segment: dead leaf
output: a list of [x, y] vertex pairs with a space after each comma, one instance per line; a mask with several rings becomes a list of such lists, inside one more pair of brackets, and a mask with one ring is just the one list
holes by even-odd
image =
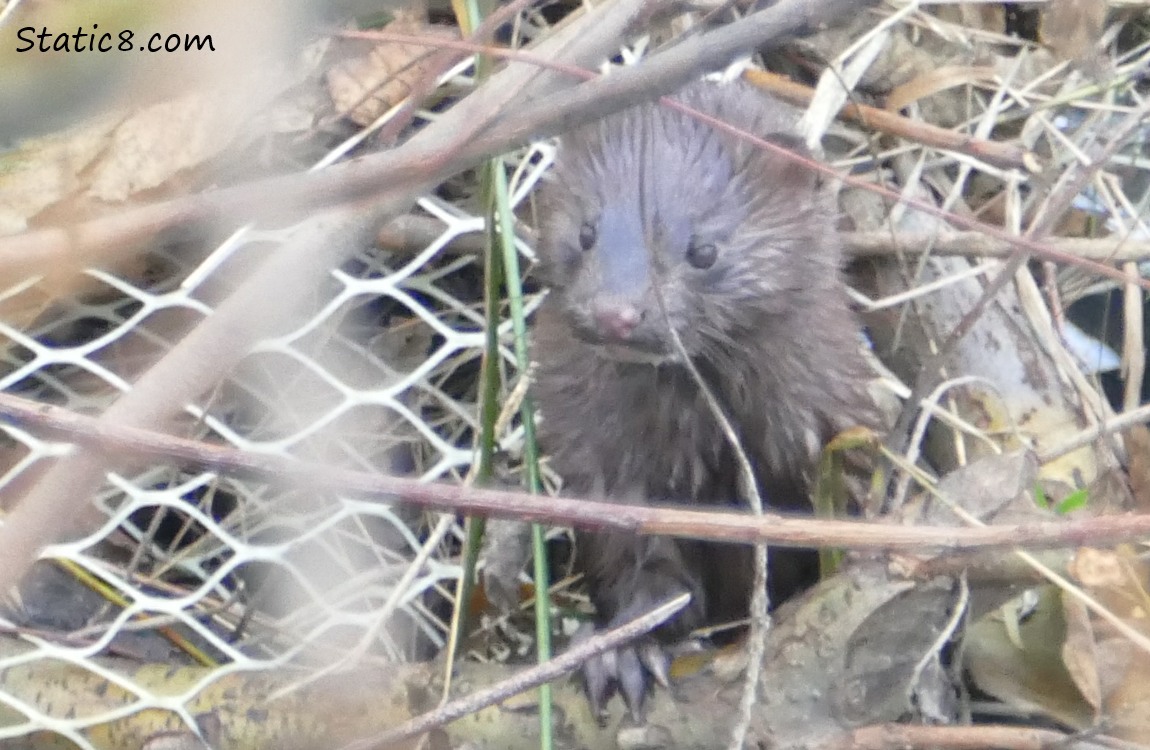
[[[110, 136], [123, 115], [109, 115], [52, 136], [26, 140], [17, 149], [0, 157], [0, 236], [16, 234], [29, 228], [31, 219], [83, 191], [87, 180], [85, 173], [104, 155]], [[84, 268], [99, 261], [84, 253], [77, 253], [70, 250], [64, 253], [7, 255], [0, 264], [0, 289], [8, 291], [0, 305], [0, 317], [11, 326], [24, 329], [58, 299], [82, 298], [100, 285], [82, 273]], [[34, 275], [40, 275], [39, 281], [16, 291]], [[115, 268], [114, 263], [104, 262], [103, 266]]]
[[1067, 638], [1067, 624], [1059, 590], [1052, 585], [1038, 589], [1038, 596], [1032, 602], [1024, 595], [983, 617], [968, 629], [964, 649], [964, 665], [979, 689], [1016, 708], [1043, 714], [1072, 727], [1084, 729], [1094, 725], [1096, 711], [1088, 699], [1083, 696], [1064, 660], [1062, 650]]
[[1102, 700], [1093, 630], [1088, 610], [1080, 600], [1063, 592], [1061, 597], [1063, 606], [1063, 616], [1066, 623], [1066, 638], [1062, 646], [1062, 659], [1070, 676], [1081, 695], [1093, 709], [1096, 721], [1101, 712]]
[[906, 522], [936, 525], [957, 525], [961, 522], [950, 507], [955, 506], [983, 521], [1011, 522], [1048, 521], [1053, 517], [1034, 503], [1032, 493], [1038, 478], [1037, 460], [1032, 452], [1022, 450], [1002, 454], [980, 456], [966, 465], [950, 472], [940, 480], [936, 488], [938, 497], [927, 495], [903, 512]]
[[80, 175], [97, 161], [107, 147], [109, 136], [123, 116], [108, 115], [61, 133], [24, 141], [19, 148], [0, 157], [0, 235], [14, 234], [28, 229], [29, 219], [85, 186]]
[[1150, 511], [1150, 430], [1144, 425], [1136, 425], [1123, 432], [1122, 436], [1125, 449], [1128, 456], [1128, 478], [1136, 509], [1145, 512]]
[[[1082, 586], [1096, 595], [1105, 594], [1105, 590], [1118, 591], [1130, 583], [1130, 577], [1127, 569], [1117, 553], [1111, 551], [1088, 548], [1081, 548], [1076, 554], [1070, 565], [1069, 571]], [[1110, 596], [1101, 596], [1104, 602]]]
[[[1091, 622], [1095, 641], [1094, 648], [1101, 707], [1111, 734], [1128, 740], [1143, 741], [1150, 733], [1150, 656], [1104, 620], [1094, 617]], [[1124, 544], [1114, 550], [1081, 549], [1075, 557], [1069, 571], [1096, 600], [1126, 624], [1150, 637], [1150, 566], [1138, 550]]]
[[935, 707], [935, 720], [948, 720], [957, 715], [956, 694], [945, 670], [939, 668], [940, 650], [949, 638], [942, 637], [951, 621], [956, 597], [954, 583], [950, 578], [940, 577], [897, 595], [877, 608], [852, 633], [847, 645], [841, 684], [834, 692], [842, 704], [845, 717], [867, 723], [896, 720], [924, 702]]
[[1103, 31], [1108, 4], [1097, 0], [1050, 0], [1044, 6], [1041, 16], [1039, 34], [1041, 41], [1048, 45], [1060, 59], [1083, 63], [1095, 58], [1097, 47]]
[[932, 10], [940, 19], [969, 28], [996, 34], [1003, 33], [1005, 26], [1005, 9], [1001, 3], [959, 3], [952, 5], [939, 5]]
[[137, 193], [163, 185], [181, 172], [198, 166], [220, 153], [231, 141], [236, 132], [238, 111], [221, 103], [221, 91], [192, 93], [144, 108], [131, 114], [112, 132], [106, 151], [93, 170], [87, 190], [90, 197], [107, 202], [120, 202]]
[[[780, 607], [767, 640], [761, 695], [762, 710], [756, 711], [755, 736], [768, 737], [782, 747], [815, 747], [843, 728], [892, 720], [912, 710], [913, 696], [940, 693], [948, 686], [932, 682], [938, 676], [918, 667], [927, 662], [953, 607], [955, 596], [950, 578], [917, 583], [895, 577], [885, 565], [852, 564], [799, 597]], [[731, 689], [735, 706], [741, 685], [736, 681]]]
[[924, 73], [892, 90], [886, 100], [885, 108], [890, 111], [897, 112], [915, 101], [955, 87], [981, 83], [993, 83], [996, 75], [994, 68], [982, 66], [945, 66]]
[[1150, 657], [1124, 637], [1114, 636], [1100, 640], [1098, 651], [1100, 656], [1100, 674], [1106, 677], [1122, 676], [1122, 680], [1113, 686], [1113, 679], [1103, 682], [1104, 709], [1108, 724], [1108, 733], [1117, 738], [1143, 743], [1150, 734]]
[[[413, 85], [428, 71], [427, 62], [434, 48], [426, 45], [400, 44], [387, 42], [375, 45], [363, 55], [334, 66], [326, 76], [329, 94], [338, 110], [358, 125], [365, 127], [407, 96]], [[434, 27], [415, 20], [401, 17], [387, 25], [387, 31], [437, 38], [454, 39], [457, 35], [441, 27]]]
[[[1012, 706], [1045, 714], [1073, 727], [1086, 728], [1104, 719], [1108, 734], [1130, 740], [1143, 740], [1150, 731], [1150, 657], [1101, 618], [1089, 614], [1082, 601], [1050, 585], [1042, 589], [1032, 608], [1016, 602], [982, 619], [968, 630], [965, 655], [967, 668], [978, 687]], [[1147, 600], [1147, 584], [1150, 579], [1150, 568], [1131, 547], [1120, 547], [1114, 551], [1080, 549], [1068, 569], [1093, 598], [1130, 626], [1150, 635]]]
[[[52, 135], [23, 141], [19, 148], [0, 157], [0, 235], [18, 233], [36, 225], [53, 224], [64, 226], [103, 212], [109, 203], [123, 203], [143, 192], [166, 187], [168, 195], [186, 191], [182, 175], [204, 166], [231, 143], [290, 81], [286, 71], [272, 70], [233, 76], [228, 86], [201, 90], [132, 110], [112, 109], [79, 125]], [[0, 317], [19, 328], [28, 325], [59, 299], [87, 300], [107, 288], [83, 272], [94, 265], [142, 286], [151, 265], [138, 245], [120, 242], [78, 251], [68, 246], [7, 255], [0, 262], [0, 290], [10, 291], [0, 307]], [[14, 293], [10, 290], [36, 275], [38, 283]]]

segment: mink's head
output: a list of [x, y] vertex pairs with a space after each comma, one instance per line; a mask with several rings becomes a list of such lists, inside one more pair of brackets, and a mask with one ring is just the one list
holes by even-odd
[[[691, 358], [740, 346], [750, 336], [769, 336], [771, 326], [794, 326], [786, 321], [805, 311], [837, 283], [839, 255], [829, 211], [816, 173], [799, 163], [749, 143], [667, 106], [644, 104], [567, 135], [561, 143], [556, 169], [544, 197], [546, 216], [540, 252], [543, 269], [562, 316], [579, 339], [601, 346], [605, 355], [620, 359], [660, 362], [677, 359], [667, 325], [676, 330]], [[695, 83], [674, 96], [678, 101], [754, 135], [797, 149], [798, 140], [783, 134], [793, 126], [793, 111], [743, 83]]]

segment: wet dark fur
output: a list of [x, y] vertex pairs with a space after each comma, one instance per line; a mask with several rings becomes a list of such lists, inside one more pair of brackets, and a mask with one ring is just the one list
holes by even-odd
[[[813, 465], [824, 441], [849, 425], [877, 423], [866, 385], [869, 374], [858, 350], [858, 324], [848, 308], [839, 272], [840, 256], [833, 215], [815, 174], [801, 165], [747, 143], [671, 109], [649, 103], [565, 137], [547, 193], [541, 259], [551, 290], [534, 329], [534, 358], [540, 363], [534, 390], [541, 412], [540, 435], [553, 467], [565, 479], [565, 494], [608, 496], [620, 502], [674, 502], [739, 506], [733, 452], [687, 370], [678, 361], [665, 326], [669, 322], [733, 419], [766, 500], [775, 507], [806, 508]], [[752, 574], [749, 548], [617, 534], [580, 533], [577, 553], [602, 625], [629, 619], [670, 594], [689, 589], [694, 603], [662, 632], [674, 638], [697, 626], [745, 616]], [[683, 90], [676, 99], [759, 136], [790, 131], [795, 112], [744, 84], [697, 83]], [[590, 311], [595, 300], [624, 299], [642, 311], [643, 319], [626, 345], [606, 348]], [[684, 260], [691, 240], [718, 247], [715, 265], [702, 271]], [[596, 246], [584, 251], [579, 232], [587, 221], [597, 228]], [[624, 348], [661, 363], [636, 362]]]

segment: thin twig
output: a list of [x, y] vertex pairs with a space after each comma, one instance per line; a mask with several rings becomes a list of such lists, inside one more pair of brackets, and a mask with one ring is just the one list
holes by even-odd
[[[44, 229], [0, 239], [0, 261], [6, 269], [34, 272], [71, 253], [131, 243], [148, 232], [209, 219], [247, 221], [254, 217], [282, 221], [306, 211], [359, 200], [414, 193], [484, 159], [538, 138], [589, 122], [677, 88], [702, 71], [716, 69], [750, 51], [802, 31], [838, 14], [856, 12], [860, 3], [846, 0], [818, 3], [782, 0], [768, 8], [651, 56], [647, 61], [549, 96], [527, 99], [522, 105], [503, 113], [497, 127], [465, 127], [455, 139], [411, 144], [311, 174], [275, 178], [127, 210], [66, 229]], [[951, 214], [927, 202], [909, 198], [873, 182], [838, 173], [828, 166], [812, 162], [669, 100], [663, 101], [715, 126], [782, 154], [846, 184], [870, 191], [1053, 262], [1071, 264], [1123, 283], [1128, 282], [1121, 270], [1072, 255], [963, 215]], [[543, 55], [479, 46], [487, 54], [540, 63]], [[475, 121], [475, 111], [460, 111], [453, 123]], [[486, 87], [488, 109], [499, 109], [506, 97], [493, 102]], [[447, 113], [453, 115], [472, 100], [470, 96]], [[1150, 280], [1137, 279], [1137, 285], [1150, 291]], [[548, 62], [547, 68], [571, 71], [568, 67]]]
[[[60, 408], [0, 393], [0, 412], [10, 424], [25, 429], [36, 429], [82, 444], [99, 455], [127, 455], [140, 462], [173, 459], [212, 469], [233, 471], [306, 487], [329, 488], [380, 502], [401, 502], [436, 510], [454, 510], [520, 520], [572, 525], [577, 527], [728, 542], [766, 543], [784, 547], [812, 548], [822, 546], [879, 550], [950, 550], [1065, 547], [1108, 544], [1150, 537], [1150, 515], [1124, 514], [1061, 522], [1047, 522], [967, 528], [924, 526], [912, 527], [856, 520], [801, 518], [771, 513], [758, 517], [737, 513], [680, 509], [674, 506], [621, 504], [604, 499], [577, 500], [437, 483], [359, 471], [345, 470], [277, 455], [256, 453], [179, 438], [140, 428], [110, 424]], [[84, 496], [68, 498], [75, 506], [87, 502]], [[603, 513], [604, 503], [610, 503], [611, 513]]]
[[[932, 256], [959, 256], [997, 258], [1008, 258], [1014, 252], [1015, 244], [976, 231], [931, 233], [912, 233], [881, 231], [845, 232], [840, 235], [848, 254], [858, 256], [914, 255], [929, 250]], [[1140, 261], [1150, 259], [1150, 242], [1123, 239], [1119, 237], [1093, 238], [1048, 237], [1041, 240], [1041, 245], [1057, 254], [1103, 262]], [[1040, 255], [1047, 257], [1053, 253], [1044, 252]]]
[[[1112, 154], [1127, 143], [1140, 129], [1150, 110], [1150, 99], [1128, 115], [1105, 146], [1093, 150], [1089, 164], [1069, 168], [1048, 196], [1026, 234], [1027, 242], [1040, 241], [1051, 229], [1090, 179]], [[909, 402], [915, 404], [941, 380], [944, 365], [957, 346], [974, 327], [987, 307], [1014, 277], [1018, 271], [1033, 255], [1019, 244], [996, 276], [991, 279], [971, 309], [967, 311], [936, 351], [922, 365]], [[906, 408], [891, 433], [892, 450], [897, 453], [902, 452], [914, 410]]]
[[[368, 226], [407, 211], [417, 195], [450, 175], [443, 168], [478, 133], [491, 128], [503, 109], [498, 105], [530, 83], [536, 69], [510, 67], [489, 80], [481, 89], [486, 96], [469, 96], [414, 136], [402, 149], [387, 153], [408, 164], [407, 181], [361, 184], [351, 192], [376, 196], [372, 203], [352, 201], [342, 186], [326, 182], [328, 189], [351, 202], [331, 214], [312, 218], [287, 242], [237, 280], [234, 292], [105, 411], [100, 420], [109, 425], [152, 426], [165, 424], [198, 398], [261, 339], [292, 318], [320, 280], [366, 244], [360, 232]], [[51, 465], [11, 510], [0, 530], [0, 590], [6, 590], [22, 576], [41, 547], [90, 523], [93, 510], [87, 501], [109, 467], [81, 452]], [[234, 210], [265, 216], [273, 204], [289, 209], [294, 202], [314, 200], [313, 185], [294, 176], [261, 196], [246, 192], [230, 193], [236, 202], [231, 209], [219, 203], [230, 195], [226, 189], [189, 203], [169, 202], [143, 210], [150, 221], [239, 215]], [[617, 46], [623, 32], [646, 6], [646, 0], [620, 0], [565, 26], [541, 44], [542, 48], [573, 55], [578, 62]], [[138, 241], [141, 225], [130, 223], [141, 215], [131, 211], [97, 223], [103, 235], [89, 224], [69, 229], [48, 230], [46, 246], [64, 252], [117, 238]], [[316, 177], [362, 179], [365, 175], [355, 163], [318, 172]], [[6, 250], [37, 234], [33, 233], [0, 242]], [[77, 498], [82, 503], [64, 511]]]
[[[748, 659], [740, 701], [738, 717], [727, 745], [734, 750], [742, 748], [752, 716], [765, 649], [766, 639], [770, 626], [768, 583], [769, 579], [768, 548], [761, 542], [754, 545], [754, 572], [749, 612], [750, 618], [750, 632], [748, 638]], [[756, 477], [752, 463], [743, 446], [741, 436], [729, 418], [721, 401], [699, 371], [686, 350], [678, 333], [667, 319], [665, 301], [660, 293], [658, 299], [660, 309], [675, 347], [696, 385], [700, 390], [712, 415], [718, 423], [735, 456], [739, 472], [738, 488], [741, 500], [745, 500], [754, 516], [762, 518], [765, 504]]]
[[925, 750], [929, 748], [940, 750], [982, 750], [989, 747], [1003, 748], [1007, 750], [1049, 750], [1056, 747], [1065, 750], [1114, 750], [1115, 744], [1076, 739], [1075, 735], [1052, 730], [1009, 726], [922, 726], [889, 724], [858, 728], [820, 746], [819, 750], [886, 750], [897, 747], [907, 750]]
[[1135, 409], [1125, 412], [1079, 432], [1058, 445], [1047, 449], [1038, 454], [1039, 464], [1046, 464], [1094, 442], [1108, 435], [1122, 432], [1130, 427], [1150, 422], [1150, 405], [1144, 405]]
[[[883, 231], [841, 232], [839, 237], [846, 255], [860, 257], [913, 256], [928, 250], [932, 256], [949, 256], [1009, 258], [1015, 245], [976, 231], [947, 231], [939, 233]], [[1047, 237], [1042, 242], [1044, 257], [1048, 250], [1063, 256], [1118, 263], [1150, 260], [1150, 242], [1113, 236], [1103, 238]], [[444, 225], [438, 219], [414, 214], [399, 217], [380, 229], [376, 242], [392, 251], [411, 257], [442, 236]], [[484, 251], [484, 239], [478, 232], [455, 236], [444, 248], [447, 253], [479, 255]], [[538, 240], [530, 226], [516, 226], [516, 234], [531, 246]]]
[[560, 655], [468, 696], [454, 700], [375, 737], [346, 744], [341, 750], [382, 750], [393, 747], [395, 743], [419, 735], [562, 676], [573, 671], [592, 657], [617, 648], [649, 632], [669, 619], [689, 602], [691, 596], [685, 593], [657, 606], [648, 612], [618, 627], [598, 634], [572, 647]]
[[[412, 121], [418, 109], [434, 89], [439, 78], [472, 51], [453, 45], [451, 39], [443, 39], [432, 47], [432, 58], [425, 63], [426, 71], [411, 86], [408, 94], [393, 118], [378, 135], [380, 142], [389, 143], [396, 139]], [[491, 38], [496, 30], [531, 4], [535, 0], [516, 0], [494, 10], [469, 36], [468, 41], [477, 46]], [[377, 35], [382, 32], [342, 30], [334, 33], [345, 38], [364, 38], [380, 42], [389, 41]]]
[[[1022, 169], [1033, 174], [1040, 171], [1038, 157], [1026, 148], [1013, 144], [977, 138], [899, 115], [892, 112], [860, 104], [851, 103], [844, 106], [839, 114], [840, 118], [858, 123], [868, 129], [901, 137], [925, 146], [962, 153], [998, 167]], [[767, 71], [752, 69], [744, 73], [745, 78], [778, 98], [798, 106], [806, 107], [814, 98], [815, 90], [781, 75]]]

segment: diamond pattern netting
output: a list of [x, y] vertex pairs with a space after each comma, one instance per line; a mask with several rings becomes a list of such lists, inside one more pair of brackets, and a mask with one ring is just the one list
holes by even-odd
[[[462, 530], [455, 526], [416, 570], [408, 571], [430, 528], [418, 512], [337, 495], [320, 487], [297, 487], [164, 464], [108, 476], [94, 501], [100, 513], [84, 537], [49, 547], [7, 617], [24, 634], [0, 654], [0, 741], [47, 729], [82, 747], [93, 747], [89, 728], [153, 707], [170, 709], [194, 726], [191, 701], [206, 685], [227, 675], [294, 662], [329, 668], [351, 653], [405, 659], [443, 645], [446, 631], [444, 602], [454, 588]], [[176, 433], [249, 451], [291, 455], [355, 469], [410, 474], [428, 480], [460, 481], [470, 468], [477, 425], [476, 381], [484, 340], [482, 257], [450, 248], [459, 237], [484, 231], [483, 217], [429, 194], [420, 199], [414, 214], [439, 226], [438, 236], [415, 254], [365, 247], [317, 287], [308, 318], [254, 348], [219, 382], [203, 384], [204, 397], [189, 405]], [[211, 314], [233, 272], [256, 255], [274, 251], [286, 231], [240, 230], [209, 252], [179, 244], [150, 248], [132, 273], [92, 270], [66, 295], [38, 276], [0, 292], [0, 300], [32, 313], [0, 319], [0, 389], [91, 415], [100, 413], [188, 331]], [[101, 659], [109, 653], [168, 663], [186, 662], [189, 649], [225, 666], [172, 695], [161, 695]], [[14, 497], [54, 457], [71, 448], [7, 423], [0, 491]], [[507, 160], [514, 205], [524, 204], [553, 157], [550, 144], [538, 144]], [[59, 669], [69, 676], [64, 695], [16, 686], [24, 670], [47, 678]], [[75, 698], [87, 680], [107, 680], [121, 689], [102, 706]], [[514, 379], [510, 321], [503, 325], [503, 366]], [[513, 422], [499, 440], [513, 448], [520, 432]], [[99, 596], [79, 582], [87, 577], [108, 591]], [[532, 256], [530, 246], [517, 240], [526, 268]]]

